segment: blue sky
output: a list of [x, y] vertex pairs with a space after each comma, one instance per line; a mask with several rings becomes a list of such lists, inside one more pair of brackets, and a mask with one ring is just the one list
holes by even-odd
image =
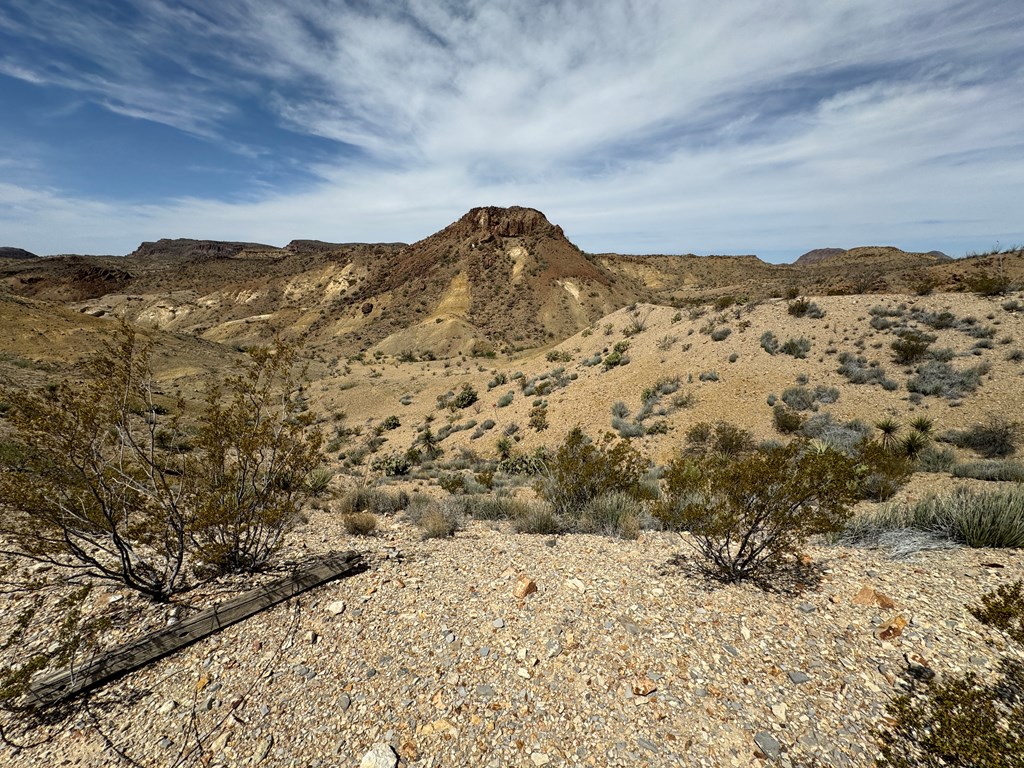
[[1024, 7], [1020, 0], [966, 2], [949, 0], [732, 0], [727, 3], [684, 0], [465, 0], [291, 0], [186, 0], [0, 0], [0, 243], [42, 253], [128, 253], [143, 240], [177, 236], [284, 243], [295, 237], [340, 241], [412, 241], [432, 234], [475, 205], [526, 205], [541, 209], [584, 250], [635, 253], [755, 253], [768, 260], [787, 261], [814, 247], [880, 244], [952, 254], [1024, 243]]

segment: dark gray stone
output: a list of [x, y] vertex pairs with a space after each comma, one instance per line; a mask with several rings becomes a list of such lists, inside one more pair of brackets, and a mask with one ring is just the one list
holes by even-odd
[[781, 746], [777, 740], [768, 732], [760, 732], [754, 736], [754, 741], [762, 753], [767, 757], [774, 760], [779, 758], [781, 754]]

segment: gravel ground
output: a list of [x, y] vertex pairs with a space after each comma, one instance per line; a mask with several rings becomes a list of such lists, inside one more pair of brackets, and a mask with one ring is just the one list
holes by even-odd
[[[61, 722], [38, 726], [21, 738], [44, 743], [22, 751], [0, 746], [0, 764], [15, 766], [106, 766], [123, 758], [144, 765], [356, 766], [374, 744], [388, 743], [407, 766], [627, 766], [870, 765], [876, 753], [871, 733], [890, 697], [905, 684], [905, 652], [919, 653], [937, 673], [989, 672], [1006, 645], [965, 610], [983, 592], [1024, 575], [1024, 556], [1018, 552], [956, 549], [922, 552], [910, 560], [892, 561], [882, 552], [834, 547], [814, 547], [808, 552], [823, 569], [821, 581], [794, 595], [767, 593], [753, 586], [709, 586], [677, 556], [686, 550], [679, 536], [647, 532], [636, 542], [590, 536], [528, 537], [474, 522], [454, 539], [421, 541], [417, 530], [399, 520], [386, 520], [373, 538], [348, 538], [330, 513], [320, 511], [291, 540], [288, 555], [295, 560], [350, 547], [364, 552], [370, 568], [261, 613], [98, 691]], [[198, 609], [253, 585], [237, 578], [187, 595], [188, 603]], [[188, 607], [142, 606], [144, 617], [131, 623], [132, 633], [186, 614]], [[902, 635], [878, 640], [889, 622], [907, 619]], [[101, 599], [131, 605], [134, 597], [107, 589]], [[18, 597], [6, 596], [5, 617], [16, 614]]]

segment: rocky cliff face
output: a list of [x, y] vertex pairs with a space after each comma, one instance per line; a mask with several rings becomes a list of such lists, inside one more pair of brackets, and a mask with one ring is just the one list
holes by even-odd
[[0, 247], [0, 259], [31, 259], [38, 258], [36, 254], [32, 253], [20, 248], [12, 247]]

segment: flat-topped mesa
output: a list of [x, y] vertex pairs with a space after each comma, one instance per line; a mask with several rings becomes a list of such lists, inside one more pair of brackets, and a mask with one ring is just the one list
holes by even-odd
[[516, 206], [507, 207], [488, 206], [473, 208], [451, 225], [437, 234], [454, 235], [484, 240], [488, 235], [502, 237], [553, 236], [565, 239], [562, 228], [551, 223], [541, 211], [531, 208]]
[[279, 251], [276, 247], [264, 244], [254, 243], [188, 239], [189, 238], [163, 238], [155, 242], [145, 241], [128, 256], [132, 258], [153, 258], [162, 259], [185, 258], [193, 259], [198, 258], [210, 259], [229, 258], [247, 250], [266, 251]]

